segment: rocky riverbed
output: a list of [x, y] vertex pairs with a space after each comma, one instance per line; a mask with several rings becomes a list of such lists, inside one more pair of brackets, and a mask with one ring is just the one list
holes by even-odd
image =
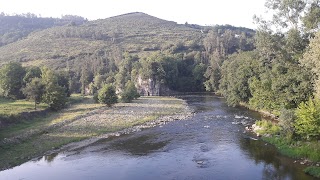
[[[56, 123], [47, 123], [50, 124], [38, 129], [27, 130], [18, 135], [2, 139], [0, 146], [3, 147], [0, 154], [0, 159], [2, 163], [1, 169], [5, 169], [21, 163], [26, 160], [56, 151], [61, 150], [60, 148], [78, 148], [89, 145], [100, 139], [138, 131], [145, 128], [153, 127], [158, 125], [160, 126], [170, 121], [185, 119], [193, 115], [193, 111], [188, 107], [186, 102], [183, 100], [171, 97], [142, 97], [132, 103], [119, 103], [112, 107], [103, 106], [72, 118], [63, 120]], [[51, 122], [55, 122], [54, 118]], [[75, 141], [78, 143], [70, 143]]]

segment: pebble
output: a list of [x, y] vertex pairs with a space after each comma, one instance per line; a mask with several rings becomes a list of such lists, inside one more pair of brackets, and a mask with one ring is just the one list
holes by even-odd
[[197, 164], [203, 164], [205, 162], [203, 161], [196, 161]]

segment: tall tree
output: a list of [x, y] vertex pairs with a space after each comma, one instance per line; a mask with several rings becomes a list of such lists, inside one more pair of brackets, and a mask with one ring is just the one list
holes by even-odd
[[63, 108], [65, 105], [67, 101], [67, 97], [66, 90], [64, 87], [59, 86], [59, 78], [57, 74], [53, 71], [48, 68], [44, 67], [43, 69], [42, 67], [42, 81], [45, 86], [45, 91], [42, 97], [43, 98], [43, 102], [47, 103], [51, 109], [55, 110], [59, 110]]
[[81, 85], [81, 94], [84, 95], [86, 94], [86, 90], [88, 87], [90, 83], [92, 78], [91, 74], [92, 74], [89, 69], [90, 68], [88, 63], [89, 62], [85, 61], [82, 66], [81, 69], [81, 75], [80, 79]]
[[45, 88], [45, 87], [41, 79], [36, 77], [37, 78], [33, 78], [30, 82], [27, 83], [25, 88], [23, 88], [23, 92], [26, 97], [32, 100], [34, 100], [34, 105], [35, 111], [37, 107], [35, 106], [41, 102], [43, 94], [44, 94]]
[[320, 26], [320, 1], [318, 0], [311, 0], [311, 2], [308, 7], [308, 10], [303, 18], [303, 23], [307, 30], [319, 30]]
[[7, 97], [15, 99], [23, 98], [23, 95], [21, 89], [23, 86], [24, 85], [23, 78], [25, 75], [25, 70], [20, 63], [10, 62], [2, 67], [0, 70], [0, 88], [2, 91], [2, 95], [5, 97]]
[[267, 0], [266, 3], [266, 7], [274, 11], [273, 16], [273, 24], [278, 25], [283, 28], [287, 28], [292, 29], [290, 28], [298, 29], [299, 24], [301, 21], [303, 11], [304, 12], [306, 5], [306, 0]]
[[302, 59], [301, 58], [301, 63], [311, 70], [313, 72], [315, 80], [315, 89], [316, 95], [319, 99], [320, 97], [320, 78], [319, 80], [320, 74], [320, 31], [319, 31], [311, 41], [307, 50]]
[[41, 69], [39, 67], [31, 66], [32, 67], [27, 67], [25, 77], [24, 75], [23, 81], [26, 83], [30, 82], [32, 79], [38, 77], [36, 78], [40, 78], [41, 76]]
[[124, 90], [121, 94], [121, 100], [126, 103], [129, 103], [133, 101], [131, 100], [138, 98], [140, 96], [135, 85], [132, 81], [128, 81], [125, 86], [125, 88]]

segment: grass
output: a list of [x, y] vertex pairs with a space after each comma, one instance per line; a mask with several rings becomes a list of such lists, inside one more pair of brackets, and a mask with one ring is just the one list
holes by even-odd
[[37, 106], [37, 110], [34, 110], [34, 103], [33, 101], [21, 100], [14, 100], [2, 98], [0, 98], [0, 116], [3, 116], [8, 117], [13, 115], [17, 115], [20, 113], [25, 112], [29, 112], [43, 110], [47, 108], [48, 107], [47, 105], [42, 103], [38, 105]]
[[10, 99], [0, 98], [0, 122], [1, 126], [5, 125], [6, 126], [12, 124], [19, 123], [17, 122], [27, 121], [32, 117], [41, 116], [46, 113], [48, 111], [44, 111], [49, 107], [45, 104], [43, 103], [37, 105], [37, 109], [35, 111], [34, 106], [34, 102], [26, 100], [12, 100]]
[[[274, 136], [263, 137], [262, 139], [267, 142], [274, 145], [278, 150], [280, 153], [286, 156], [297, 159], [306, 159], [316, 163], [320, 161], [320, 143], [317, 141], [303, 141], [289, 140], [288, 138], [278, 135], [281, 130], [279, 126], [275, 124], [270, 121], [264, 120], [260, 121], [257, 121], [256, 124], [257, 125], [263, 129], [257, 131], [257, 133], [264, 135], [268, 134]], [[320, 167], [310, 166], [303, 171], [306, 173], [319, 178], [320, 176]]]
[[304, 171], [306, 173], [315, 177], [320, 178], [320, 167], [310, 166], [311, 167], [307, 167]]
[[40, 156], [51, 150], [57, 149], [66, 144], [101, 135], [105, 133], [114, 132], [157, 119], [160, 116], [177, 114], [185, 112], [185, 106], [184, 101], [175, 98], [157, 97], [142, 97], [132, 103], [117, 103], [114, 107], [110, 108], [103, 105], [93, 103], [92, 97], [72, 96], [70, 101], [70, 105], [65, 109], [59, 112], [52, 112], [41, 118], [36, 118], [31, 121], [26, 122], [22, 122], [5, 129], [0, 129], [0, 138], [14, 139], [8, 143], [4, 143], [0, 142], [0, 169], [5, 169], [22, 163], [32, 158]]
[[90, 97], [83, 97], [79, 95], [72, 95], [69, 99], [69, 107], [57, 113], [58, 112], [51, 112], [46, 115], [47, 116], [41, 117], [36, 117], [31, 120], [26, 121], [22, 121], [14, 125], [1, 129], [0, 130], [0, 138], [2, 139], [20, 135], [22, 135], [27, 132], [34, 132], [35, 135], [37, 133], [35, 132], [40, 132], [44, 129], [48, 128], [50, 126], [60, 123], [69, 119], [69, 120], [78, 116], [86, 113], [90, 111], [99, 107], [101, 107], [104, 105], [92, 103], [94, 102], [93, 101]]
[[262, 139], [276, 146], [280, 152], [281, 153], [287, 156], [294, 158], [304, 158], [316, 162], [320, 161], [320, 143], [316, 141], [300, 141], [290, 140], [280, 135], [281, 128], [276, 124], [270, 121], [266, 120], [262, 120], [260, 121], [256, 121], [256, 123], [255, 124], [262, 128], [261, 130], [257, 130], [257, 133], [264, 135], [268, 134], [273, 136], [262, 137], [264, 138]]
[[279, 133], [280, 131], [281, 130], [279, 126], [268, 120], [259, 120], [261, 121], [256, 121], [256, 123], [255, 124], [262, 128], [261, 130], [257, 130], [257, 133], [262, 134], [267, 134], [274, 135]]
[[268, 142], [275, 145], [279, 151], [280, 153], [293, 158], [303, 158], [308, 159], [314, 162], [319, 162], [320, 160], [320, 144], [316, 141], [311, 142], [297, 141], [288, 142], [288, 140], [284, 138], [280, 137], [264, 137], [263, 139]]

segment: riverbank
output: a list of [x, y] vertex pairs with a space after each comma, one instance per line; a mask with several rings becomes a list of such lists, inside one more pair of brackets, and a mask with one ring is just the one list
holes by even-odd
[[245, 129], [252, 132], [261, 137], [262, 140], [275, 146], [281, 154], [294, 159], [294, 163], [296, 163], [307, 166], [304, 170], [304, 172], [315, 177], [320, 178], [320, 145], [319, 141], [307, 141], [289, 140], [283, 136], [279, 135], [281, 130], [279, 126], [271, 122], [266, 120], [261, 120], [263, 121], [258, 121], [250, 127]]
[[281, 128], [278, 124], [279, 120], [280, 112], [276, 111], [274, 112], [270, 112], [263, 110], [256, 109], [251, 107], [245, 103], [240, 103], [240, 105], [249, 109], [260, 113], [263, 117], [268, 120], [263, 119], [260, 121], [256, 121], [256, 123], [249, 127], [246, 127], [246, 130], [254, 133], [258, 136], [264, 141], [274, 145], [281, 154], [291, 158], [295, 160], [294, 163], [298, 163], [307, 167], [304, 170], [305, 173], [315, 177], [320, 178], [320, 141], [302, 141], [297, 139], [289, 138], [284, 137], [281, 132]]
[[13, 124], [32, 118], [30, 117], [43, 116], [49, 112], [48, 107], [47, 105], [42, 103], [38, 105], [36, 110], [34, 107], [34, 102], [25, 100], [16, 100], [8, 99], [1, 97], [0, 98], [0, 128], [3, 128], [12, 124]]
[[[9, 168], [22, 163], [33, 158], [41, 156], [47, 152], [58, 150], [63, 146], [70, 143], [87, 139], [87, 140], [77, 144], [77, 147], [87, 145], [98, 139], [138, 131], [145, 128], [163, 124], [169, 121], [185, 119], [192, 115], [192, 111], [188, 107], [185, 101], [176, 98], [168, 97], [142, 97], [132, 103], [119, 103], [110, 108], [99, 104], [94, 104], [91, 99], [87, 99], [83, 102], [72, 106], [58, 113], [50, 114], [49, 116], [29, 124], [28, 126], [19, 125], [13, 126], [5, 130], [1, 129], [0, 159], [1, 163], [0, 168], [1, 170]], [[71, 144], [65, 147], [75, 146], [75, 144]]]

